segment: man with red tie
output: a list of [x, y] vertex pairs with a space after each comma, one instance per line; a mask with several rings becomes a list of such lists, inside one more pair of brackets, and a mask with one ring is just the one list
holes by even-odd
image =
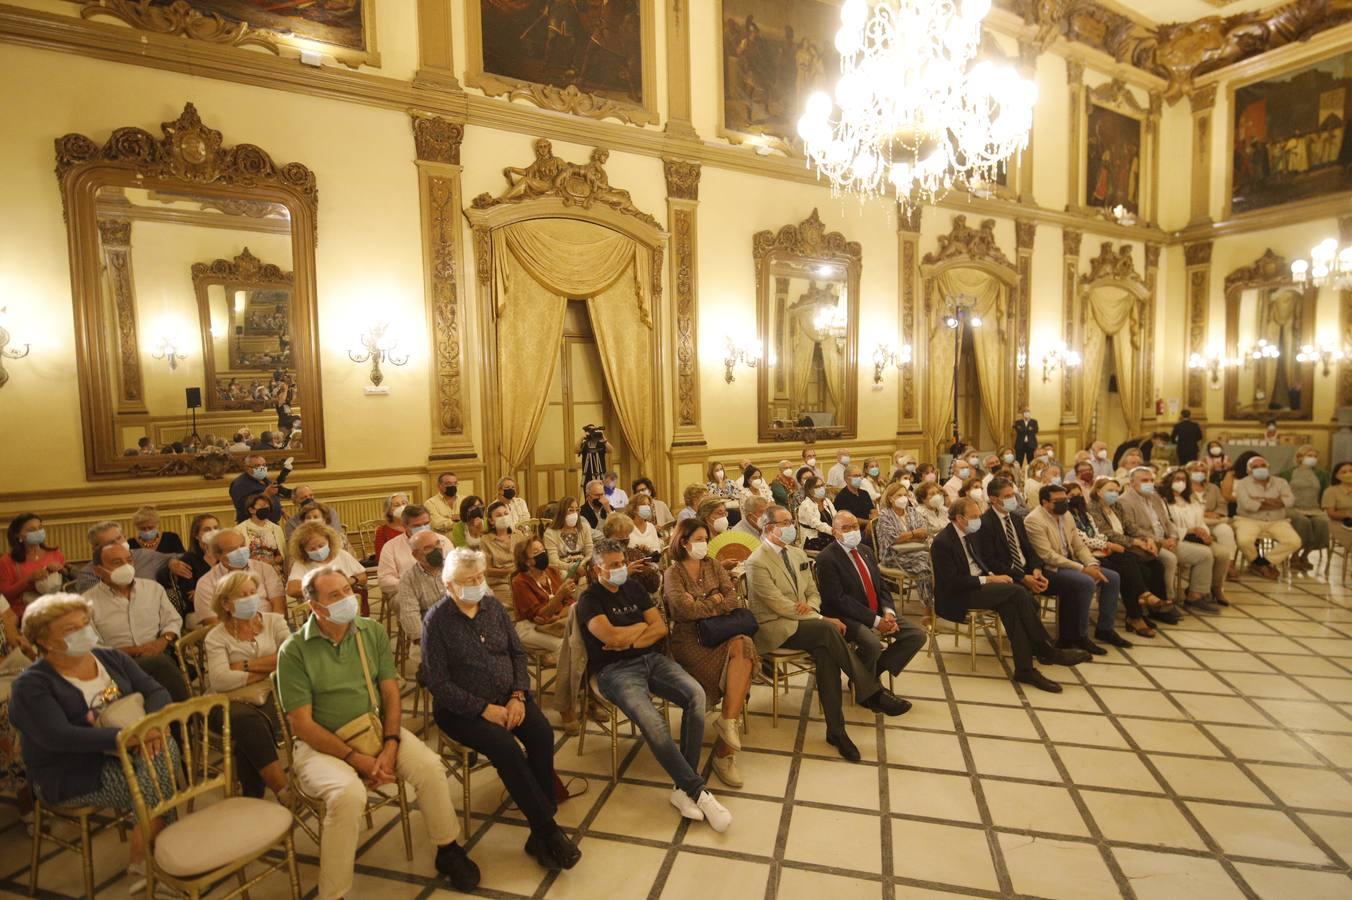
[[[821, 551], [815, 562], [823, 615], [840, 619], [846, 626], [845, 639], [855, 645], [855, 652], [863, 663], [879, 676], [885, 671], [895, 677], [925, 645], [926, 635], [922, 628], [898, 616], [889, 591], [877, 566], [872, 549], [863, 543], [858, 519], [852, 512], [837, 511], [832, 521], [834, 541]], [[883, 651], [882, 637], [892, 637], [890, 645]], [[910, 703], [898, 697], [899, 702], [909, 709]]]

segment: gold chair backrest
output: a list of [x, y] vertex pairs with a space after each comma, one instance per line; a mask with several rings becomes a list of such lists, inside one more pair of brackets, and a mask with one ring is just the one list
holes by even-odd
[[[169, 705], [122, 729], [117, 736], [117, 751], [141, 828], [148, 835], [150, 822], [182, 807], [201, 796], [219, 790], [227, 797], [231, 795], [234, 777], [228, 696], [212, 694]], [[219, 731], [221, 757], [218, 769], [211, 740], [213, 727]], [[146, 739], [155, 732], [161, 736], [159, 751], [152, 753]], [[153, 773], [144, 786], [137, 776], [137, 771]], [[182, 759], [176, 759], [172, 751], [177, 745]]]
[[175, 647], [180, 669], [193, 695], [203, 697], [210, 689], [204, 644], [205, 637], [217, 625], [211, 624], [201, 626], [186, 633], [178, 640]]
[[363, 560], [374, 554], [374, 538], [376, 530], [383, 522], [382, 518], [362, 521], [347, 535], [354, 556], [359, 560]]
[[545, 529], [551, 524], [551, 520], [542, 518], [534, 517], [515, 523], [513, 530], [517, 536], [529, 539], [542, 539]]

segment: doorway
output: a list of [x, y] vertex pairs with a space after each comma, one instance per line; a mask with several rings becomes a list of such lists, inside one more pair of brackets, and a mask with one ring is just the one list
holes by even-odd
[[1108, 336], [1105, 341], [1099, 391], [1093, 408], [1090, 432], [1092, 439], [1101, 440], [1111, 448], [1115, 448], [1132, 436], [1128, 432], [1121, 395], [1118, 389], [1115, 346], [1116, 336]]
[[[550, 500], [566, 496], [582, 497], [580, 460], [577, 451], [584, 425], [600, 425], [615, 451], [607, 456], [607, 468], [623, 473], [627, 472], [630, 453], [615, 415], [588, 310], [587, 300], [570, 299], [566, 306], [558, 361], [547, 389], [547, 399], [539, 431], [525, 467], [515, 475], [536, 510]], [[628, 492], [628, 484], [622, 475], [620, 486]]]
[[961, 334], [957, 376], [957, 416], [961, 439], [977, 447], [990, 451], [996, 450], [1000, 444], [998, 426], [988, 420], [983, 402], [976, 357], [974, 330], [970, 324], [964, 321], [959, 326]]

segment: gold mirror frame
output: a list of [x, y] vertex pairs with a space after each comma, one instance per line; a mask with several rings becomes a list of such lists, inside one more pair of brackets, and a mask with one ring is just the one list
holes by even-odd
[[[325, 458], [317, 333], [314, 250], [316, 245], [317, 187], [313, 171], [296, 161], [278, 166], [264, 150], [252, 144], [225, 146], [221, 133], [204, 125], [192, 103], [187, 103], [177, 120], [161, 123], [162, 139], [138, 127], [120, 127], [101, 145], [85, 135], [71, 133], [55, 140], [56, 170], [67, 226], [74, 310], [75, 346], [83, 422], [86, 477], [91, 480], [133, 476], [202, 474], [218, 478], [222, 469], [239, 469], [243, 460], [234, 456], [224, 463], [213, 454], [127, 457], [119, 453], [114, 426], [114, 360], [110, 359], [109, 325], [100, 314], [101, 255], [96, 201], [100, 188], [117, 187], [191, 193], [209, 198], [261, 200], [284, 204], [290, 214], [296, 312], [293, 317], [298, 389], [296, 404], [307, 411], [304, 450], [264, 452], [268, 457], [294, 456], [297, 465], [323, 467]], [[209, 426], [212, 414], [205, 414], [200, 421]]]
[[[1301, 296], [1297, 345], [1313, 344], [1318, 289], [1312, 286], [1303, 286], [1291, 280], [1289, 262], [1269, 248], [1252, 264], [1232, 271], [1225, 279], [1226, 319], [1226, 355], [1232, 359], [1238, 358], [1239, 317], [1242, 295], [1246, 290], [1273, 291], [1288, 290]], [[1314, 366], [1297, 364], [1299, 368], [1299, 375], [1295, 382], [1299, 384], [1301, 392], [1301, 408], [1293, 410], [1245, 410], [1240, 407], [1238, 394], [1239, 376], [1235, 368], [1227, 368], [1225, 375], [1225, 417], [1230, 420], [1264, 420], [1268, 419], [1310, 421], [1313, 416]]]
[[[787, 225], [775, 231], [766, 230], [755, 233], [752, 240], [757, 298], [757, 326], [763, 361], [757, 366], [759, 442], [774, 442], [852, 439], [857, 435], [858, 385], [858, 323], [860, 304], [859, 294], [862, 262], [862, 248], [859, 242], [849, 241], [839, 232], [828, 232], [815, 207], [808, 218], [796, 225]], [[770, 413], [770, 375], [767, 350], [771, 346], [770, 321], [771, 317], [770, 274], [772, 259], [777, 254], [803, 258], [818, 263], [844, 266], [848, 285], [850, 314], [846, 327], [845, 366], [844, 380], [845, 394], [840, 424], [821, 427], [774, 427]]]

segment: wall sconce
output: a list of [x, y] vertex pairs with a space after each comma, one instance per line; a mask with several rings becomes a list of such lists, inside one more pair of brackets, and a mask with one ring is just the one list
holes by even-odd
[[398, 366], [406, 364], [409, 359], [408, 353], [400, 354], [395, 352], [398, 342], [398, 338], [389, 333], [389, 323], [375, 323], [362, 333], [356, 346], [348, 351], [349, 358], [355, 363], [362, 364], [371, 361], [370, 384], [378, 388], [385, 378], [380, 367], [382, 363]]
[[1064, 342], [1058, 342], [1057, 344], [1042, 353], [1040, 360], [1042, 371], [1042, 382], [1047, 384], [1051, 375], [1059, 367], [1063, 368], [1067, 376], [1082, 365], [1082, 355], [1077, 351], [1070, 350]]
[[1260, 339], [1251, 347], [1240, 352], [1244, 365], [1248, 365], [1253, 361], [1260, 361], [1264, 359], [1275, 359], [1281, 356], [1280, 348], [1264, 339]]
[[156, 349], [151, 352], [151, 357], [156, 360], [167, 359], [171, 370], [176, 370], [178, 361], [187, 359], [187, 354], [179, 351], [174, 340], [166, 336], [159, 339]]
[[1212, 389], [1219, 389], [1221, 385], [1221, 373], [1224, 369], [1236, 367], [1240, 362], [1236, 359], [1226, 358], [1218, 346], [1212, 345], [1207, 348], [1204, 354], [1193, 353], [1189, 356], [1187, 365], [1190, 370], [1206, 370], [1209, 374], [1210, 385]]
[[17, 347], [17, 343], [6, 326], [8, 324], [7, 307], [0, 307], [0, 388], [5, 385], [9, 379], [9, 375], [3, 365], [3, 359], [22, 359], [29, 354], [31, 347], [30, 343], [24, 343], [21, 350], [12, 348], [11, 343]]
[[1108, 217], [1115, 221], [1122, 226], [1131, 226], [1136, 224], [1136, 217], [1123, 204], [1119, 204], [1108, 211]]
[[758, 367], [762, 359], [762, 348], [757, 343], [748, 343], [744, 345], [738, 345], [730, 336], [727, 340], [725, 361], [725, 381], [730, 384], [734, 382], [734, 368], [739, 363], [743, 363], [749, 368], [754, 369]]
[[1303, 345], [1296, 357], [1297, 362], [1311, 364], [1322, 363], [1322, 374], [1326, 377], [1330, 375], [1332, 365], [1352, 358], [1352, 352], [1341, 347], [1321, 342], [1316, 345]]
[[875, 368], [874, 384], [879, 386], [883, 381], [883, 372], [889, 365], [893, 365], [899, 370], [904, 366], [910, 365], [913, 360], [913, 350], [910, 344], [906, 344], [897, 349], [883, 343], [879, 343], [872, 354]]

